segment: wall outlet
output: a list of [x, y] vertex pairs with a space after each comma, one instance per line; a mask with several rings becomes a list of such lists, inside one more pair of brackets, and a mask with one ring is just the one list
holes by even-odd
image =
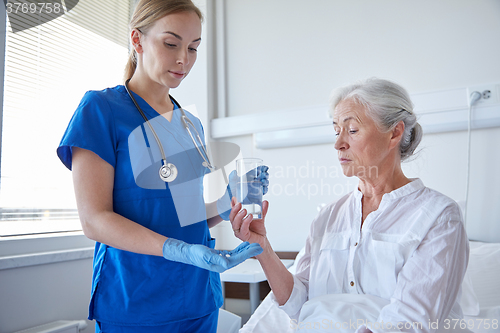
[[475, 106], [485, 106], [497, 104], [500, 104], [500, 84], [486, 84], [484, 85], [472, 86], [467, 88], [467, 99], [468, 105], [470, 102], [470, 97], [472, 92], [477, 91], [481, 94], [481, 99], [476, 102]]

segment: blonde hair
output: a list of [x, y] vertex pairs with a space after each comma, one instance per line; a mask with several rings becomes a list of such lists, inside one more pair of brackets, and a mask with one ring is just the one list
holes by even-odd
[[[147, 32], [148, 28], [152, 26], [157, 20], [162, 18], [167, 15], [182, 12], [195, 12], [202, 22], [203, 20], [203, 15], [199, 9], [191, 0], [140, 0], [136, 6], [130, 21], [129, 26], [130, 31], [137, 29], [144, 34]], [[125, 70], [124, 80], [126, 81], [132, 77], [137, 67], [137, 55], [135, 50], [132, 46], [131, 48]]]

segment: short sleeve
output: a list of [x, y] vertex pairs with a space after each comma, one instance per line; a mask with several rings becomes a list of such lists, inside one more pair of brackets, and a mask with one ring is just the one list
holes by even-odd
[[72, 170], [72, 148], [77, 147], [92, 151], [112, 166], [115, 167], [116, 163], [116, 153], [117, 141], [113, 115], [108, 103], [97, 91], [89, 91], [84, 96], [70, 121], [57, 150], [57, 154], [61, 161], [68, 169]]

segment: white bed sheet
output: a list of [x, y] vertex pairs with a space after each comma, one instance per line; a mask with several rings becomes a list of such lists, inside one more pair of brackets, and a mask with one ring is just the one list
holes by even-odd
[[[470, 255], [469, 264], [462, 290], [461, 304], [464, 309], [465, 316], [462, 325], [466, 325], [475, 333], [500, 333], [500, 243], [470, 242]], [[276, 306], [271, 300], [269, 294], [246, 323], [240, 330], [240, 333], [292, 333], [297, 331], [298, 322], [291, 321], [287, 314]], [[294, 272], [295, 266], [291, 266], [289, 270]], [[303, 254], [303, 250], [300, 251], [297, 259]], [[320, 332], [328, 332], [328, 329], [321, 329]], [[325, 318], [325, 313], [321, 313], [322, 318]], [[326, 300], [319, 300], [320, 304]], [[339, 330], [331, 330], [337, 332], [343, 332]], [[345, 332], [352, 332], [352, 330], [345, 330]]]

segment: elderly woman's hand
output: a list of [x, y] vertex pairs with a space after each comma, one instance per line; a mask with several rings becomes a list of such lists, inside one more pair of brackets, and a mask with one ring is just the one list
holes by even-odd
[[266, 237], [265, 218], [267, 213], [269, 204], [268, 201], [262, 201], [262, 218], [254, 219], [252, 214], [246, 215], [247, 211], [243, 209], [241, 203], [237, 203], [235, 198], [233, 197], [231, 202], [232, 208], [229, 218], [231, 222], [233, 231], [236, 237], [245, 242], [254, 243], [259, 243], [264, 249]]

